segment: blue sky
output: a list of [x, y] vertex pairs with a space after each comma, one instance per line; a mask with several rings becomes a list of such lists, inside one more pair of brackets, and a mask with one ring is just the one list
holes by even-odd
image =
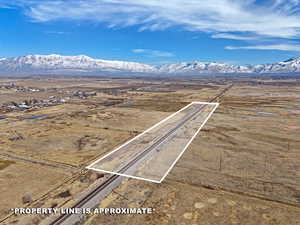
[[296, 56], [300, 56], [300, 0], [180, 0], [171, 0], [165, 1], [157, 0], [27, 0], [0, 0], [0, 57], [12, 57], [30, 54], [49, 54], [76, 55], [83, 54], [96, 58], [133, 61], [156, 64], [186, 61], [217, 61], [238, 64], [255, 64], [281, 61]]

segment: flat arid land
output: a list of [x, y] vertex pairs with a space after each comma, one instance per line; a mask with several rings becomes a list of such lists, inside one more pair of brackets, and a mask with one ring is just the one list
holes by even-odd
[[152, 225], [164, 224], [209, 225], [215, 224], [268, 225], [300, 225], [300, 79], [284, 77], [267, 77], [263, 79], [250, 77], [232, 78], [148, 78], [132, 79], [84, 78], [41, 78], [0, 79], [0, 224], [45, 224], [46, 215], [13, 215], [9, 209], [19, 207], [70, 207], [96, 185], [108, 179], [110, 175], [84, 169], [90, 164], [158, 122], [192, 102], [207, 102], [212, 100], [221, 104], [163, 182], [159, 184], [133, 179], [126, 179], [99, 203], [99, 207], [152, 207], [155, 211], [151, 215], [124, 215], [116, 216], [100, 215], [90, 216], [85, 223], [95, 225], [103, 224]]

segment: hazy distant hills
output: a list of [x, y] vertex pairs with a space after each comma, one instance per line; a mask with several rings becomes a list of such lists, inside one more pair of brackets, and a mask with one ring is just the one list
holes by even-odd
[[187, 74], [191, 75], [204, 74], [211, 74], [258, 73], [295, 73], [300, 72], [300, 58], [292, 58], [283, 62], [269, 64], [253, 65], [241, 66], [224, 63], [210, 62], [188, 62], [172, 64], [168, 64], [160, 66], [154, 66], [135, 62], [117, 61], [112, 61], [92, 58], [84, 55], [76, 56], [46, 55], [30, 55], [14, 58], [0, 58], [0, 73], [5, 74], [64, 74], [94, 74], [94, 75], [107, 73], [112, 74], [126, 73], [127, 74], [135, 73], [142, 74]]

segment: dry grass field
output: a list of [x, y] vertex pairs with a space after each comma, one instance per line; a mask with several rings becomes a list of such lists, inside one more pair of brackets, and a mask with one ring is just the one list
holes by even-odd
[[[33, 218], [10, 216], [9, 208], [23, 206], [48, 207], [69, 206], [96, 180], [101, 181], [103, 175], [86, 171], [84, 167], [121, 144], [193, 101], [209, 101], [233, 82], [234, 86], [220, 99], [220, 106], [162, 184], [155, 184], [133, 180], [126, 181], [113, 193], [101, 203], [102, 206], [117, 207], [143, 206], [155, 208], [155, 214], [146, 216], [92, 217], [87, 224], [205, 224], [247, 224], [298, 225], [300, 220], [300, 95], [300, 80], [217, 79], [169, 79], [165, 80], [73, 78], [42, 78], [40, 79], [28, 79], [0, 80], [0, 85], [12, 83], [24, 87], [46, 88], [46, 91], [30, 93], [11, 90], [0, 90], [0, 104], [12, 101], [20, 102], [34, 98], [47, 99], [51, 96], [62, 98], [70, 97], [69, 101], [35, 109], [15, 110], [0, 114], [4, 119], [0, 120], [0, 218], [10, 217], [2, 224], [34, 224]], [[94, 96], [86, 97], [72, 96], [77, 90], [97, 92]], [[25, 203], [21, 200], [26, 194], [30, 194], [32, 201]]]
[[[300, 224], [300, 151], [300, 91], [299, 87], [279, 86], [244, 86], [235, 86], [221, 99], [219, 108], [202, 131], [189, 148], [163, 183], [159, 185], [130, 180], [114, 193], [100, 206], [113, 207], [155, 207], [155, 215], [141, 216], [124, 216], [120, 218], [105, 216], [94, 216], [87, 224], [157, 224], [237, 224], [250, 225], [257, 224], [296, 225]], [[140, 193], [133, 192], [139, 186]]]

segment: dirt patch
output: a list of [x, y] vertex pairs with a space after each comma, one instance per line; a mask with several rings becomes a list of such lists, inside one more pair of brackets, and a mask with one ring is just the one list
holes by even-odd
[[15, 162], [10, 160], [6, 160], [0, 159], [0, 170], [2, 170], [15, 163]]

